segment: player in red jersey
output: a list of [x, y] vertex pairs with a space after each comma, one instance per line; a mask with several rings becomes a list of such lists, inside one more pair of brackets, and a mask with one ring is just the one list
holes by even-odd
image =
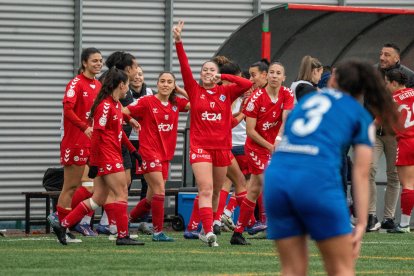
[[[174, 26], [173, 33], [182, 76], [183, 77], [184, 87], [188, 94], [191, 105], [190, 146], [190, 161], [195, 178], [198, 186], [199, 194], [199, 209], [200, 219], [203, 225], [204, 235], [200, 235], [200, 239], [207, 243], [211, 246], [216, 245], [216, 235], [212, 232], [213, 214], [213, 210], [217, 210], [218, 199], [222, 185], [224, 182], [227, 170], [227, 166], [230, 165], [232, 157], [231, 152], [231, 122], [232, 118], [231, 111], [231, 103], [252, 86], [250, 81], [240, 77], [224, 74], [218, 74], [218, 67], [216, 63], [208, 61], [203, 64], [201, 70], [201, 86], [193, 77], [181, 39], [181, 34], [184, 23], [183, 21], [179, 21], [178, 25]], [[221, 80], [229, 80], [233, 84], [225, 86], [215, 84]]]
[[281, 85], [285, 79], [285, 70], [282, 64], [275, 62], [270, 65], [267, 77], [268, 83], [265, 88], [259, 88], [254, 91], [250, 97], [243, 111], [246, 116], [246, 127], [247, 137], [245, 146], [249, 169], [251, 176], [246, 197], [243, 201], [240, 210], [240, 215], [230, 243], [234, 245], [244, 245], [248, 244], [242, 235], [243, 231], [254, 211], [257, 199], [262, 192], [263, 180], [263, 173], [268, 164], [270, 157], [278, 143], [283, 132], [283, 126], [289, 110], [293, 109], [294, 97], [292, 91], [288, 88]]
[[[64, 184], [57, 205], [58, 220], [62, 221], [71, 209], [71, 201], [76, 189], [81, 186], [81, 179], [84, 173], [85, 167], [89, 159], [92, 128], [88, 120], [90, 109], [96, 96], [101, 88], [100, 82], [95, 79], [95, 76], [100, 73], [103, 62], [101, 52], [95, 48], [87, 48], [82, 51], [80, 74], [78, 75], [68, 83], [63, 100], [63, 135], [60, 147], [60, 161], [64, 168]], [[58, 222], [52, 213], [48, 218], [52, 224]], [[89, 193], [85, 188], [85, 193]]]
[[397, 146], [397, 150], [396, 163], [398, 175], [402, 186], [401, 199], [401, 213], [402, 211], [400, 222], [394, 229], [388, 230], [388, 233], [410, 233], [410, 223], [411, 213], [414, 206], [414, 122], [413, 114], [414, 110], [414, 89], [405, 87], [408, 80], [406, 76], [400, 71], [395, 69], [385, 72], [385, 80], [387, 88], [393, 93], [393, 99], [398, 105], [398, 110], [400, 113], [400, 122], [399, 126], [395, 128], [396, 132]]
[[[143, 245], [143, 243], [129, 238], [128, 231], [127, 203], [124, 198], [125, 190], [127, 187], [121, 151], [121, 143], [128, 140], [122, 129], [123, 119], [122, 106], [118, 99], [124, 98], [128, 89], [128, 77], [124, 71], [112, 67], [107, 74], [103, 83], [102, 88], [95, 100], [91, 109], [90, 116], [93, 120], [93, 131], [91, 145], [91, 150], [90, 163], [91, 167], [90, 172], [94, 171], [99, 176], [94, 179], [95, 191], [91, 198], [87, 199], [82, 202], [64, 218], [59, 226], [53, 226], [54, 231], [60, 243], [66, 246], [66, 228], [70, 227], [77, 223], [84, 215], [104, 204], [108, 205], [111, 204], [113, 208], [118, 229], [117, 245]], [[107, 199], [110, 190], [115, 196], [114, 202], [108, 203]]]
[[179, 112], [188, 110], [189, 106], [189, 102], [187, 99], [176, 97], [176, 91], [175, 76], [170, 72], [164, 72], [159, 75], [157, 85], [158, 93], [154, 95], [143, 96], [127, 107], [126, 112], [135, 118], [138, 118], [141, 125], [139, 154], [142, 156], [142, 164], [141, 168], [149, 187], [146, 198], [142, 199], [130, 213], [130, 220], [134, 220], [140, 217], [144, 213], [152, 209], [152, 219], [154, 228], [153, 241], [170, 242], [175, 240], [163, 233], [164, 213], [165, 183], [168, 178], [169, 162], [173, 157], [176, 146], [178, 125]]

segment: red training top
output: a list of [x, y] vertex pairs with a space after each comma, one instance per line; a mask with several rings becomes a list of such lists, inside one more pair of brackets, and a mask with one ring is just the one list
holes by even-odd
[[398, 111], [400, 112], [400, 124], [401, 127], [395, 129], [397, 139], [404, 138], [414, 138], [414, 114], [413, 116], [414, 108], [414, 89], [410, 88], [406, 88], [394, 92], [393, 97], [394, 101], [399, 105]]

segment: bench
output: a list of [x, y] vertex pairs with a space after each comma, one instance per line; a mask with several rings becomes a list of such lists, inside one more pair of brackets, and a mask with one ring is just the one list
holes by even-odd
[[[59, 195], [60, 195], [60, 191], [44, 191], [42, 192], [21, 192], [25, 197], [25, 233], [30, 234], [32, 224], [33, 225], [45, 225], [45, 231], [48, 235], [50, 232], [50, 224], [47, 218], [51, 211], [51, 199], [58, 199]], [[43, 218], [34, 220], [31, 216], [31, 200], [34, 199], [40, 199], [38, 198], [45, 199], [45, 217]], [[177, 203], [177, 198], [179, 190], [179, 188], [165, 188], [165, 196], [175, 196], [175, 202]], [[141, 193], [141, 189], [131, 189], [128, 194], [129, 197], [140, 196]], [[177, 215], [177, 205], [175, 203], [175, 212]]]

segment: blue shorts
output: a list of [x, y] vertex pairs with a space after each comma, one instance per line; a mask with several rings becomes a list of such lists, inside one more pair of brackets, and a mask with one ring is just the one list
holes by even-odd
[[347, 206], [345, 195], [341, 185], [341, 179], [338, 171], [330, 168], [313, 168], [295, 165], [284, 165], [271, 163], [265, 173], [264, 196], [266, 213], [268, 221], [267, 238], [274, 240], [309, 234], [314, 240], [318, 241], [351, 233], [350, 218], [349, 210]]

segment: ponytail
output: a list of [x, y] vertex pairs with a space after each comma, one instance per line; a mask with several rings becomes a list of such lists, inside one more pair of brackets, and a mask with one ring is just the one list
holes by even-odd
[[270, 62], [266, 59], [261, 59], [260, 61], [253, 63], [250, 67], [250, 68], [255, 67], [257, 67], [259, 72], [265, 72], [267, 73], [269, 68]]
[[297, 78], [298, 81], [301, 80], [312, 82], [312, 70], [316, 68], [322, 68], [323, 66], [321, 62], [317, 59], [308, 55], [307, 55], [302, 58]]

